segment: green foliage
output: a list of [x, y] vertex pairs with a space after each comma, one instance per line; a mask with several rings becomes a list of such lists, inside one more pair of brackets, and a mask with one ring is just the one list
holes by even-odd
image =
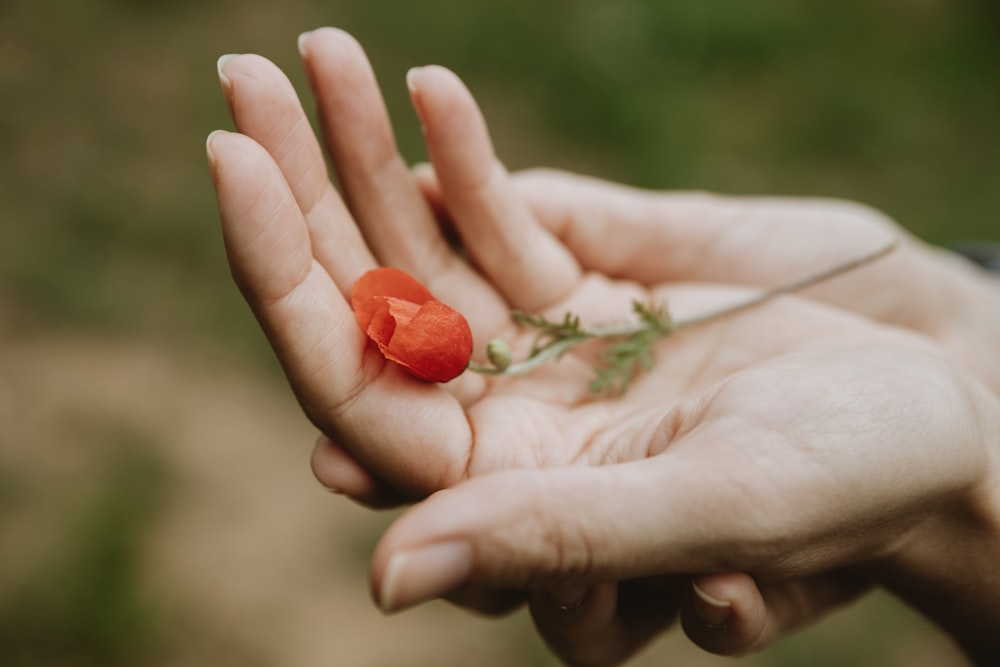
[[512, 319], [517, 323], [538, 330], [538, 334], [532, 346], [530, 356], [536, 356], [554, 345], [566, 340], [581, 340], [591, 337], [591, 333], [581, 327], [579, 316], [569, 312], [565, 314], [562, 321], [551, 321], [541, 315], [516, 310], [512, 312]]
[[624, 394], [638, 371], [651, 369], [654, 363], [653, 347], [659, 340], [673, 332], [674, 327], [668, 311], [665, 307], [647, 307], [638, 302], [633, 302], [633, 309], [640, 321], [640, 327], [620, 341], [609, 345], [600, 357], [603, 367], [598, 367], [594, 380], [588, 385], [592, 392], [601, 393]]
[[492, 366], [482, 366], [476, 363], [469, 363], [469, 370], [488, 375], [519, 375], [532, 371], [546, 362], [557, 359], [579, 344], [589, 340], [602, 339], [610, 342], [599, 358], [595, 377], [589, 386], [592, 391], [623, 394], [638, 371], [651, 368], [653, 363], [653, 345], [676, 330], [666, 308], [648, 307], [636, 302], [632, 306], [639, 320], [634, 325], [582, 327], [579, 316], [567, 312], [561, 321], [552, 321], [541, 315], [513, 310], [512, 317], [516, 323], [538, 331], [526, 359], [517, 363], [511, 362], [509, 349], [503, 341], [495, 340], [490, 342], [491, 347], [502, 345], [506, 353], [500, 364], [488, 353]]
[[925, 238], [940, 242], [998, 235], [1000, 124], [998, 9], [986, 0], [914, 3], [884, 0], [820, 4], [781, 0], [737, 4], [726, 0], [513, 0], [503, 3], [389, 0], [377, 2], [299, 0], [283, 3], [192, 3], [187, 0], [61, 0], [53, 6], [27, 3], [3, 8], [0, 83], [12, 103], [0, 106], [0, 220], [0, 296], [41, 320], [63, 326], [109, 327], [159, 335], [208, 334], [256, 351], [262, 350], [226, 274], [201, 142], [210, 129], [230, 126], [215, 78], [214, 59], [223, 52], [257, 51], [275, 60], [305, 92], [293, 40], [298, 31], [331, 22], [354, 32], [368, 49], [384, 88], [404, 153], [412, 160], [423, 159], [420, 132], [409, 105], [402, 76], [411, 65], [440, 61], [466, 77], [493, 122], [498, 150], [513, 169], [540, 163], [580, 170], [642, 186], [848, 197], [880, 207]]

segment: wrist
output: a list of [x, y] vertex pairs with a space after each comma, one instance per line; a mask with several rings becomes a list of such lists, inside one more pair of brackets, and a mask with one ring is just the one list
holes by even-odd
[[975, 400], [980, 420], [970, 431], [982, 441], [984, 467], [980, 475], [957, 493], [940, 501], [937, 508], [928, 510], [927, 518], [908, 535], [895, 552], [876, 565], [873, 574], [884, 587], [918, 610], [949, 634], [978, 665], [994, 664], [1000, 653], [1000, 586], [1000, 502], [1000, 399], [977, 386]]

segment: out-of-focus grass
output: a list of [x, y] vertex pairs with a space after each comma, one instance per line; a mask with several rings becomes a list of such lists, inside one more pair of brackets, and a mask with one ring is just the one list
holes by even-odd
[[704, 188], [728, 192], [839, 196], [859, 199], [887, 211], [919, 234], [935, 242], [998, 235], [1000, 117], [1000, 10], [988, 0], [937, 1], [856, 0], [824, 5], [786, 0], [746, 3], [711, 0], [455, 3], [442, 0], [249, 2], [63, 0], [49, 4], [7, 3], [1, 8], [0, 81], [7, 103], [0, 107], [0, 220], [0, 278], [4, 294], [28, 320], [220, 336], [231, 344], [252, 328], [225, 275], [201, 143], [210, 128], [229, 125], [214, 78], [213, 61], [221, 52], [258, 51], [276, 60], [303, 89], [293, 42], [297, 32], [322, 24], [343, 25], [361, 38], [378, 67], [405, 155], [416, 161], [424, 155], [401, 80], [408, 66], [430, 62], [446, 63], [468, 79], [494, 121], [498, 151], [513, 168], [547, 163], [656, 188]]
[[9, 103], [0, 108], [0, 193], [0, 297], [15, 315], [17, 324], [122, 331], [189, 340], [213, 336], [228, 346], [259, 339], [245, 334], [253, 327], [229, 280], [221, 249], [214, 201], [205, 163], [204, 138], [211, 129], [229, 124], [215, 74], [214, 61], [222, 51], [258, 49], [285, 57], [276, 59], [289, 69], [297, 61], [293, 39], [302, 26], [321, 20], [305, 7], [255, 7], [227, 2], [203, 5], [186, 1], [124, 2], [64, 0], [44, 6], [12, 2], [0, 8], [0, 84]]
[[[659, 188], [702, 188], [741, 193], [812, 194], [856, 198], [886, 210], [916, 232], [936, 242], [998, 233], [996, 181], [1000, 130], [994, 120], [1000, 107], [1000, 90], [995, 84], [1000, 58], [1000, 11], [994, 3], [979, 1], [913, 3], [889, 0], [858, 0], [822, 5], [784, 0], [736, 4], [725, 0], [509, 3], [502, 9], [472, 2], [458, 7], [443, 1], [426, 3], [390, 2], [348, 5], [348, 19], [380, 58], [394, 64], [413, 60], [413, 53], [454, 65], [463, 75], [501, 89], [499, 95], [530, 99], [533, 132], [553, 136], [588, 154], [587, 167], [632, 183]], [[529, 160], [575, 166], [570, 159], [524, 150]]]
[[[990, 0], [847, 0], [837, 3], [710, 0], [511, 0], [501, 3], [394, 0], [249, 0], [55, 0], [43, 3], [0, 3], [0, 322], [0, 330], [22, 334], [50, 329], [144, 337], [179, 346], [204, 345], [272, 365], [257, 329], [228, 280], [202, 147], [210, 129], [230, 126], [215, 78], [214, 61], [221, 53], [255, 51], [274, 59], [304, 92], [294, 41], [298, 32], [325, 24], [348, 28], [366, 45], [383, 85], [405, 157], [423, 159], [419, 128], [412, 118], [402, 78], [408, 67], [433, 61], [452, 67], [470, 83], [492, 124], [498, 151], [512, 169], [545, 163], [654, 188], [705, 188], [724, 192], [835, 196], [859, 199], [884, 210], [930, 242], [1000, 237], [1000, 5]], [[34, 664], [140, 664], [164, 643], [159, 612], [143, 598], [134, 560], [158, 491], [156, 463], [125, 454], [110, 461], [84, 511], [67, 523], [55, 557], [45, 559], [0, 605], [0, 654]], [[867, 665], [891, 662], [881, 637], [915, 626], [877, 606], [865, 628], [847, 628], [848, 642], [819, 633], [786, 642], [752, 665], [816, 664], [821, 652], [835, 665], [864, 653]], [[0, 470], [0, 509], [21, 501], [18, 470]]]

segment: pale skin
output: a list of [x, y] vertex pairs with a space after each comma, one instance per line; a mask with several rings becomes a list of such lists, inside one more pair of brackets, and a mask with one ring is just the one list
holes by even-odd
[[433, 166], [411, 171], [398, 154], [376, 82], [361, 47], [342, 31], [324, 29], [303, 35], [300, 45], [342, 197], [329, 180], [321, 149], [286, 77], [264, 58], [242, 55], [220, 61], [224, 92], [239, 132], [212, 134], [208, 151], [232, 273], [275, 350], [306, 413], [323, 434], [312, 458], [320, 482], [367, 505], [417, 501], [386, 533], [372, 558], [372, 586], [377, 603], [390, 612], [442, 596], [483, 611], [503, 611], [528, 600], [539, 633], [566, 664], [616, 665], [679, 619], [690, 639], [710, 651], [736, 654], [759, 649], [875, 585], [884, 585], [928, 615], [983, 664], [1000, 653], [1000, 578], [994, 565], [1000, 555], [1000, 354], [1000, 293], [989, 279], [907, 237], [893, 256], [805, 293], [668, 338], [657, 347], [658, 363], [620, 398], [587, 394], [593, 351], [583, 348], [525, 377], [493, 379], [467, 373], [448, 385], [423, 384], [383, 359], [359, 331], [345, 299], [355, 278], [378, 264], [405, 269], [469, 319], [479, 352], [496, 336], [523, 347], [528, 341], [509, 321], [512, 307], [559, 317], [569, 309], [593, 324], [628, 318], [630, 301], [667, 302], [679, 318], [747, 297], [750, 286], [770, 286], [878, 246], [901, 230], [869, 209], [837, 202], [721, 198], [703, 194], [652, 194], [550, 171], [509, 176], [494, 155], [485, 124], [469, 92], [451, 72], [434, 66], [415, 70], [407, 77]]

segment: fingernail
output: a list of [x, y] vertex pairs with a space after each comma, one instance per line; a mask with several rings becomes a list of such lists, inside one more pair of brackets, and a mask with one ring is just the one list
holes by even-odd
[[548, 589], [546, 592], [555, 604], [563, 611], [569, 611], [580, 607], [586, 597], [589, 589], [584, 586], [557, 586]]
[[408, 90], [412, 94], [416, 93], [415, 77], [422, 67], [418, 66], [409, 69], [406, 74], [406, 82]]
[[430, 177], [434, 175], [434, 170], [432, 164], [429, 162], [423, 161], [425, 162], [417, 162], [412, 165], [411, 170], [417, 177]]
[[220, 83], [226, 95], [228, 95], [231, 91], [231, 82], [224, 70], [225, 64], [238, 55], [239, 54], [226, 54], [219, 57], [217, 61], [217, 70]]
[[309, 37], [312, 33], [312, 31], [307, 31], [300, 34], [297, 39], [297, 45], [299, 53], [302, 58], [307, 58], [307, 53], [305, 45]]
[[472, 568], [472, 550], [468, 543], [460, 541], [451, 541], [398, 553], [390, 558], [379, 592], [378, 603], [384, 612], [394, 612], [442, 596], [455, 588], [466, 580]]
[[692, 581], [692, 588], [694, 593], [693, 600], [693, 607], [696, 614], [702, 621], [711, 626], [724, 626], [732, 614], [732, 603], [728, 601], [720, 600], [708, 594], [698, 586], [696, 582]]
[[421, 123], [422, 129], [424, 126], [423, 120], [424, 112], [421, 96], [415, 82], [415, 78], [422, 67], [413, 67], [406, 73], [406, 82], [413, 106]]
[[226, 132], [223, 130], [215, 130], [208, 135], [206, 139], [206, 153], [210, 164], [214, 165], [216, 161], [216, 156], [212, 145], [215, 138], [220, 135]]

